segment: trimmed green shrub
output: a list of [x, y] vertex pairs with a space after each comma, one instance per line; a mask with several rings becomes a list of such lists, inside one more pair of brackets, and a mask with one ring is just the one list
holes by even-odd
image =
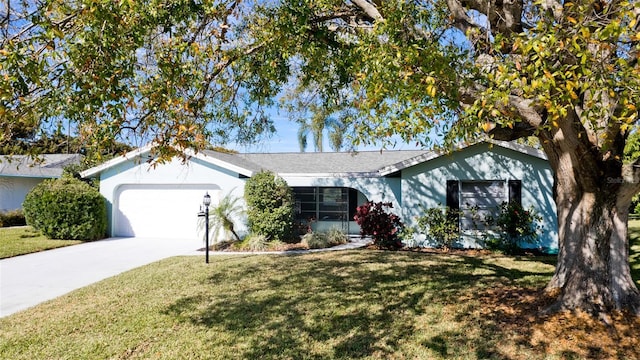
[[263, 235], [270, 241], [279, 240], [284, 241], [291, 240], [292, 236], [294, 213], [294, 203], [293, 194], [285, 180], [268, 171], [264, 171], [256, 174], [246, 181], [244, 194], [247, 206], [248, 225], [251, 233]]
[[496, 239], [489, 239], [486, 241], [487, 247], [493, 250], [498, 250], [508, 254], [514, 254], [518, 252], [522, 244], [536, 244], [539, 239], [539, 233], [541, 229], [540, 223], [543, 218], [537, 214], [533, 206], [526, 210], [521, 204], [513, 202], [503, 202], [499, 208], [500, 212], [496, 219], [489, 219], [487, 223], [497, 225], [500, 230], [500, 237]]
[[461, 211], [447, 207], [435, 207], [433, 208], [424, 209], [424, 214], [417, 219], [418, 229], [422, 232], [427, 235], [429, 239], [433, 242], [436, 247], [451, 248], [455, 241], [459, 240], [459, 216], [461, 216]]
[[22, 210], [18, 209], [19, 210], [15, 210], [4, 212], [0, 212], [0, 227], [25, 226], [26, 222], [24, 214]]
[[79, 180], [69, 177], [53, 180], [46, 180], [36, 186], [27, 195], [23, 204], [24, 212], [27, 224], [42, 232], [46, 236], [52, 239], [85, 240], [95, 240], [105, 237], [107, 225], [106, 206], [104, 199], [98, 190]]

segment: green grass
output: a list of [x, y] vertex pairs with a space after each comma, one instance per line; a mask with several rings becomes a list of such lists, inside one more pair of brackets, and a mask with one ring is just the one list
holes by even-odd
[[291, 256], [241, 256], [215, 257], [208, 267], [200, 257], [176, 257], [152, 264], [100, 282], [34, 308], [0, 320], [0, 359], [117, 359], [140, 358], [169, 359], [245, 359], [268, 358], [288, 359], [361, 358], [459, 358], [463, 359], [500, 358], [503, 351], [534, 357], [539, 349], [506, 340], [500, 325], [482, 312], [483, 300], [478, 294], [500, 287], [539, 288], [547, 281], [555, 269], [548, 259], [514, 258], [499, 256], [473, 257], [402, 252], [344, 251]]
[[[633, 278], [637, 280], [640, 279], [640, 220], [630, 220], [629, 223], [630, 252], [630, 265]], [[640, 287], [640, 282], [636, 281], [639, 287]]]
[[69, 240], [52, 240], [47, 238], [32, 228], [27, 226], [17, 227], [0, 228], [0, 259], [57, 248], [81, 243], [81, 241]]
[[[640, 325], [628, 324], [615, 330], [585, 319], [539, 317], [540, 291], [554, 272], [555, 257], [513, 257], [497, 255], [476, 256], [359, 250], [282, 256], [216, 256], [208, 266], [201, 257], [176, 257], [151, 264], [102, 281], [25, 311], [0, 319], [0, 359], [381, 359], [531, 359], [640, 358]], [[632, 266], [636, 280], [640, 270], [640, 227], [634, 226], [631, 231], [634, 251]]]

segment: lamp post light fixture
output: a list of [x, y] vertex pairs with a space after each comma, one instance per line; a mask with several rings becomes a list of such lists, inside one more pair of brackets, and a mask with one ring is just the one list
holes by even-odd
[[203, 199], [203, 204], [205, 207], [205, 260], [208, 265], [209, 262], [209, 206], [211, 203], [211, 198], [207, 191]]

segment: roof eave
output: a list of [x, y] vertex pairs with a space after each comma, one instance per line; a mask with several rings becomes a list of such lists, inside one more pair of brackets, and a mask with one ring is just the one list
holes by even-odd
[[221, 167], [244, 176], [251, 177], [254, 173], [252, 170], [244, 168], [208, 155], [203, 152], [196, 152], [187, 148], [185, 151], [185, 155], [199, 159], [213, 165]]
[[[484, 143], [495, 145], [534, 157], [539, 158], [543, 160], [547, 160], [545, 153], [532, 147], [511, 142], [490, 139], [486, 139], [475, 143], [469, 144], [455, 148], [453, 151], [460, 151], [472, 146]], [[439, 151], [432, 151], [383, 168], [379, 170], [380, 176], [387, 176], [402, 170], [440, 157], [447, 154], [447, 152]]]
[[496, 145], [515, 151], [534, 157], [544, 160], [548, 160], [546, 154], [542, 151], [527, 145], [519, 144], [515, 142], [502, 141], [490, 139], [483, 141], [485, 142]]
[[344, 172], [342, 173], [278, 173], [278, 176], [285, 178], [288, 177], [310, 177], [315, 178], [338, 177], [366, 178], [380, 177], [379, 172]]
[[396, 173], [405, 169], [439, 157], [443, 154], [435, 151], [431, 151], [406, 160], [398, 163], [387, 166], [382, 168], [378, 171], [379, 175], [383, 176], [387, 176]]
[[[150, 152], [153, 147], [152, 143], [144, 146], [117, 157], [97, 166], [79, 173], [82, 178], [90, 178], [98, 176], [101, 173], [110, 168], [144, 155], [145, 154]], [[221, 167], [245, 176], [250, 177], [254, 174], [252, 171], [221, 160], [211, 156], [209, 156], [202, 152], [196, 152], [190, 149], [186, 149], [182, 152], [187, 156], [199, 159], [207, 163]]]
[[149, 144], [142, 147], [133, 150], [123, 155], [114, 158], [110, 160], [92, 168], [80, 172], [80, 176], [83, 178], [91, 178], [95, 177], [99, 175], [104, 171], [110, 168], [141, 156], [146, 153], [147, 153], [152, 149], [153, 145]]

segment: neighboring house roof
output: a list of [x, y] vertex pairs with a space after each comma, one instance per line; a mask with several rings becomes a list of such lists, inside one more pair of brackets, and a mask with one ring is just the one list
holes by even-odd
[[[404, 169], [445, 155], [447, 152], [430, 150], [393, 150], [350, 152], [279, 153], [225, 153], [207, 150], [196, 153], [187, 149], [184, 154], [215, 165], [231, 170], [248, 177], [259, 171], [268, 170], [281, 175], [290, 175], [336, 176], [342, 174], [354, 176], [388, 176]], [[110, 168], [127, 161], [147, 157], [153, 147], [148, 145], [111, 160], [81, 173], [82, 177], [93, 177]], [[528, 146], [508, 142], [496, 141], [482, 141], [539, 158], [547, 159], [543, 152]], [[472, 145], [466, 145], [455, 150], [461, 150]]]
[[7, 177], [53, 178], [57, 178], [62, 175], [64, 167], [73, 164], [79, 164], [82, 159], [82, 154], [44, 154], [34, 157], [27, 155], [0, 155], [0, 176]]

